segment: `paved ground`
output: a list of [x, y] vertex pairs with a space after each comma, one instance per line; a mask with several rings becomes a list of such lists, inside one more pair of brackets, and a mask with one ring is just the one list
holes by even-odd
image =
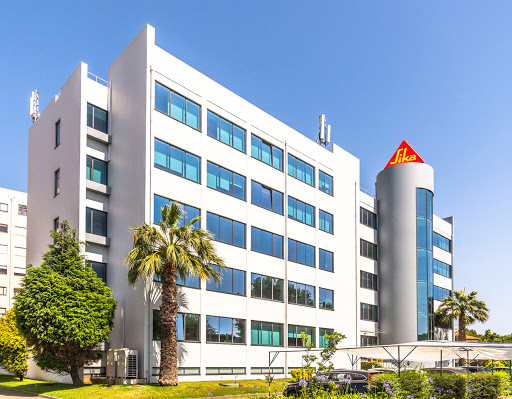
[[13, 390], [9, 390], [2, 388], [0, 388], [0, 398], [5, 399], [13, 399], [28, 398], [32, 398], [37, 397], [37, 394], [26, 393], [11, 391]]

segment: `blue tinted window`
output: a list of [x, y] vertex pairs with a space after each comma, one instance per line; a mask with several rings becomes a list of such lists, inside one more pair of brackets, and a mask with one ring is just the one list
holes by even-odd
[[207, 290], [218, 291], [218, 292], [227, 293], [245, 296], [245, 271], [229, 268], [221, 269], [217, 266], [211, 265], [214, 269], [218, 271], [221, 277], [220, 285], [213, 280], [207, 283]]
[[183, 279], [179, 276], [177, 276], [176, 283], [178, 285], [194, 288], [200, 288], [200, 280], [198, 277], [194, 277], [190, 276]]
[[311, 226], [314, 227], [315, 225], [315, 218], [314, 216], [315, 212], [315, 208], [310, 205], [296, 199], [292, 197], [288, 197], [288, 214], [289, 218], [293, 219]]
[[[328, 342], [325, 337], [325, 335], [327, 335], [332, 336], [332, 335], [334, 332], [334, 330], [332, 329], [319, 328], [319, 346], [320, 348], [324, 348], [328, 346]], [[361, 346], [365, 346], [367, 345], [363, 345]]]
[[315, 247], [295, 240], [288, 239], [288, 260], [309, 266], [315, 267]]
[[279, 235], [266, 231], [260, 229], [253, 226], [251, 229], [251, 250], [280, 258], [283, 258], [283, 237]]
[[207, 229], [215, 236], [214, 239], [218, 241], [245, 248], [245, 224], [214, 214], [207, 212]]
[[200, 180], [200, 158], [192, 154], [170, 145], [160, 140], [155, 139], [155, 165], [174, 174], [192, 181], [199, 182]]
[[199, 172], [200, 168], [200, 158], [196, 156], [189, 153], [186, 153], [186, 172], [185, 177], [190, 180], [197, 182], [199, 182], [200, 178]]
[[[177, 339], [179, 341], [192, 341], [199, 342], [199, 314], [179, 313], [178, 312], [176, 321]], [[159, 309], [153, 309], [153, 340], [161, 340], [161, 317]]]
[[207, 166], [207, 186], [221, 192], [235, 197], [241, 199], [245, 200], [245, 177], [224, 168], [216, 165], [208, 161]]
[[186, 99], [182, 96], [174, 92], [171, 92], [171, 117], [181, 122], [185, 123], [186, 107]]
[[322, 288], [319, 288], [319, 308], [322, 309], [333, 309], [333, 290], [326, 289]]
[[251, 345], [260, 345], [279, 346], [283, 346], [283, 325], [276, 323], [268, 323], [256, 321], [251, 321]]
[[245, 343], [245, 320], [213, 316], [206, 316], [206, 322], [207, 342], [237, 343]]
[[452, 270], [451, 266], [436, 259], [434, 259], [433, 262], [433, 272], [440, 275], [450, 278], [452, 277], [451, 268]]
[[314, 307], [315, 305], [315, 287], [313, 286], [298, 283], [290, 281], [288, 283], [288, 303], [296, 304]]
[[417, 217], [417, 247], [419, 248], [423, 248], [427, 249], [427, 232], [426, 219], [423, 217]]
[[95, 158], [87, 156], [86, 161], [86, 179], [92, 181], [105, 185], [107, 184], [107, 172], [108, 164], [105, 162]]
[[210, 112], [208, 112], [207, 117], [207, 135], [216, 139], [219, 140], [220, 136], [220, 118], [216, 115]]
[[433, 294], [434, 300], [441, 301], [443, 301], [447, 296], [451, 296], [451, 291], [442, 287], [434, 286], [433, 289]]
[[451, 252], [451, 240], [436, 233], [434, 233], [433, 236], [433, 241], [434, 239], [433, 245], [444, 250], [448, 252]]
[[321, 210], [319, 210], [319, 229], [325, 231], [329, 233], [333, 233], [333, 215]]
[[282, 150], [265, 141], [254, 135], [251, 135], [251, 156], [281, 171], [282, 171]]
[[155, 82], [155, 109], [197, 130], [200, 130], [200, 106], [187, 98], [171, 90], [157, 82]]
[[245, 248], [246, 247], [245, 240], [245, 224], [239, 222], [233, 221], [233, 245]]
[[288, 175], [296, 178], [304, 182], [309, 185], [314, 186], [315, 182], [314, 181], [314, 167], [295, 157], [289, 154], [288, 157]]
[[259, 206], [277, 213], [282, 214], [282, 204], [283, 194], [278, 191], [262, 185], [252, 180], [251, 185], [251, 203], [255, 205]]
[[167, 115], [171, 114], [170, 113], [170, 90], [157, 82], [155, 82], [155, 109]]
[[100, 278], [105, 284], [107, 283], [106, 276], [107, 270], [106, 272], [107, 265], [106, 263], [102, 263], [98, 262], [88, 261], [90, 267], [93, 269], [99, 279]]
[[332, 272], [333, 270], [333, 254], [332, 252], [321, 249], [319, 249], [319, 267], [320, 269]]
[[210, 111], [208, 111], [207, 132], [208, 136], [220, 141], [242, 152], [245, 152], [245, 130], [238, 126], [216, 115]]
[[200, 106], [190, 101], [187, 101], [186, 110], [186, 124], [191, 127], [192, 127], [197, 130], [200, 130], [200, 120], [201, 116], [200, 113]]
[[169, 169], [170, 167], [170, 157], [169, 150], [170, 152], [170, 147], [168, 144], [156, 139], [155, 140], [155, 165], [161, 166], [162, 168]]
[[89, 208], [86, 208], [86, 233], [98, 235], [106, 237], [107, 235], [107, 213], [97, 210]]
[[102, 132], [107, 133], [108, 121], [108, 112], [98, 107], [94, 106], [90, 104], [87, 104], [87, 126], [88, 126], [94, 129]]
[[331, 195], [333, 195], [333, 177], [319, 170], [319, 190], [323, 191]]

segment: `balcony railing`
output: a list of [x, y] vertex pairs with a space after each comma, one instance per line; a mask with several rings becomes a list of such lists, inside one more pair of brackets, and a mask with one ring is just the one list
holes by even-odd
[[370, 196], [375, 199], [376, 198], [375, 194], [374, 194], [371, 192], [361, 187], [360, 186], [360, 191]]
[[101, 78], [96, 75], [95, 75], [90, 72], [88, 72], [88, 78], [90, 78], [92, 80], [105, 86], [108, 86], [108, 81], [105, 80]]

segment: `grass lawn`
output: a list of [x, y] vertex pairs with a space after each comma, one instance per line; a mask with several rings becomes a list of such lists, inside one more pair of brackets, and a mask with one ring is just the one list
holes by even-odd
[[[223, 387], [218, 383], [229, 383], [235, 380], [191, 382], [182, 382], [176, 387], [161, 387], [157, 385], [124, 386], [86, 385], [80, 388], [75, 388], [67, 384], [50, 384], [41, 381], [26, 379], [22, 382], [11, 376], [0, 375], [0, 386], [14, 388], [37, 393], [41, 393], [64, 399], [91, 399], [118, 398], [157, 399], [164, 398], [168, 399], [177, 398], [195, 398], [211, 396], [219, 396], [253, 394], [259, 393], [268, 395], [268, 385], [264, 379], [258, 380], [239, 380], [240, 387]], [[271, 392], [276, 393], [281, 393], [286, 379], [275, 379], [271, 385]]]

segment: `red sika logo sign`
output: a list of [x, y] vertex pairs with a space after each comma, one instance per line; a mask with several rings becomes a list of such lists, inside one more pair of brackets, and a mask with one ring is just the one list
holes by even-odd
[[419, 156], [409, 144], [404, 140], [388, 163], [385, 168], [398, 164], [405, 163], [416, 162], [420, 163], [424, 163], [423, 159]]

